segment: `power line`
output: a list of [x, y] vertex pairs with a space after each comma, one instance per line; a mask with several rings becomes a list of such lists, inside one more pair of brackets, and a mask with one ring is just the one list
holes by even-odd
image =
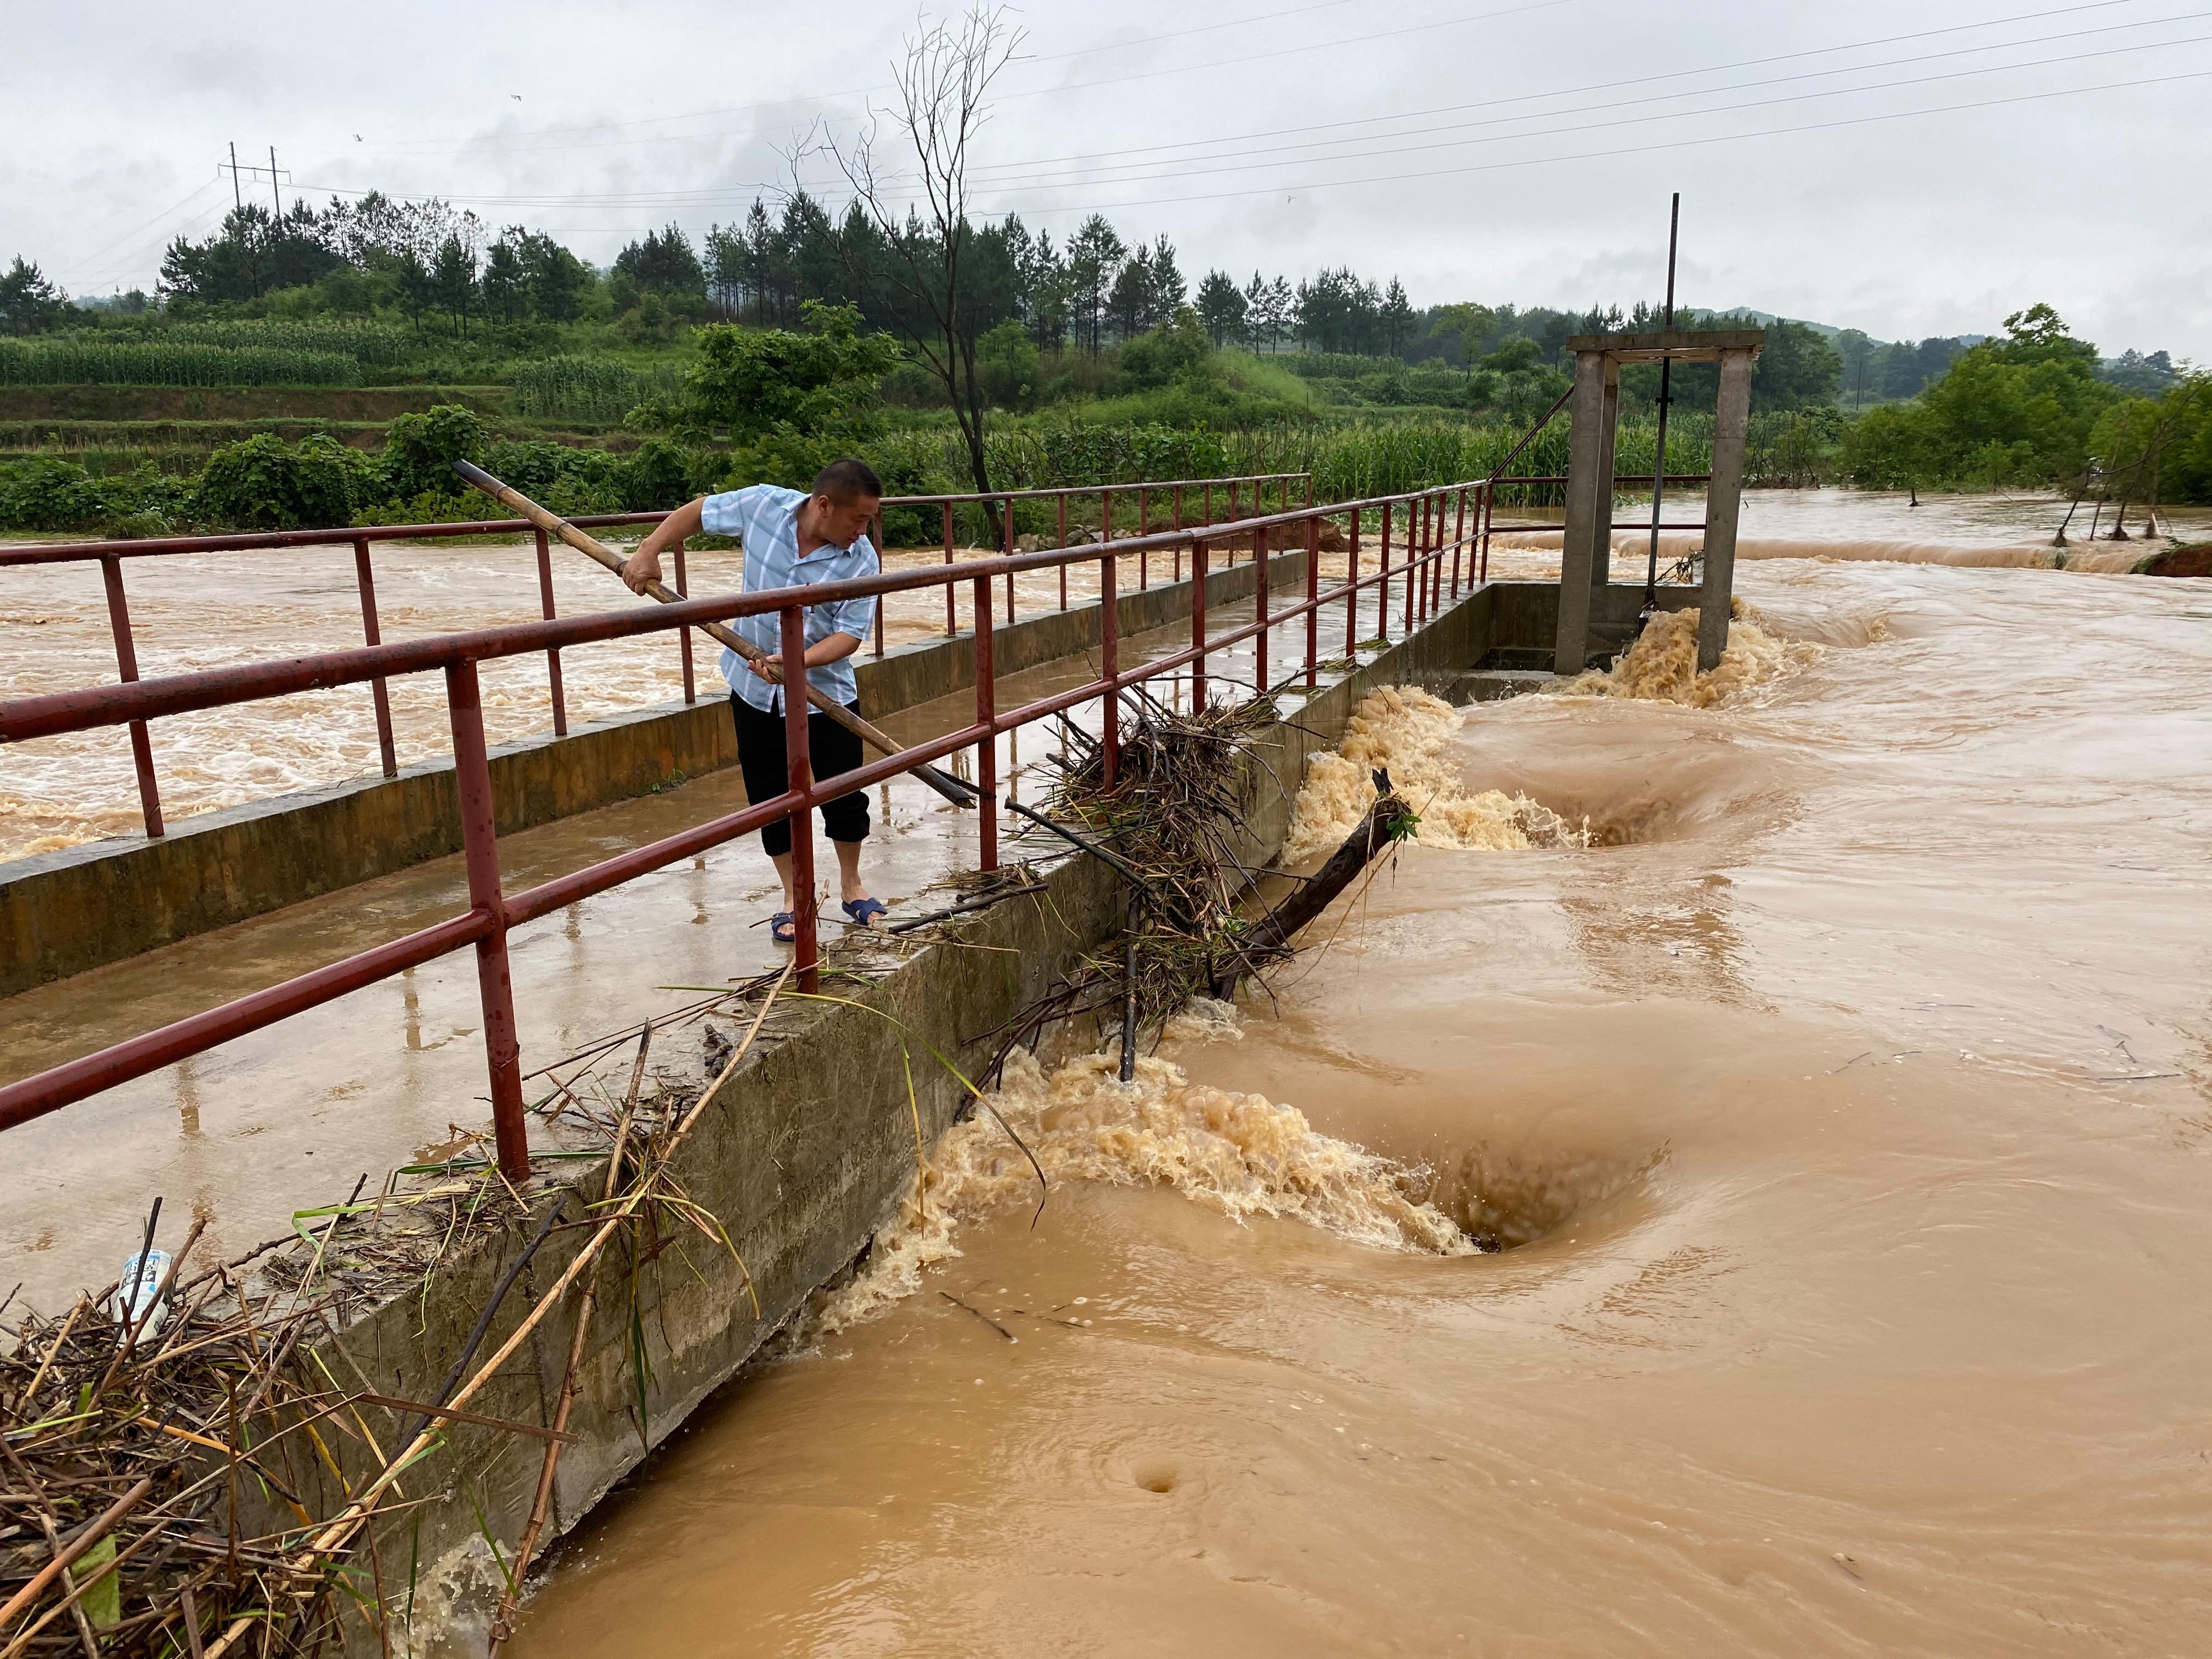
[[[1206, 177], [1283, 167], [1364, 161], [1390, 155], [1563, 136], [1567, 133], [1635, 126], [1921, 86], [2206, 42], [2212, 34], [2145, 43], [2092, 53], [2076, 53], [2018, 64], [1991, 65], [1931, 76], [1711, 106], [1626, 117], [1612, 121], [1367, 150], [1355, 155], [1285, 159], [1214, 167], [1148, 163], [1145, 166], [1173, 165], [1174, 171], [1121, 178], [1042, 175], [987, 185], [982, 193], [994, 201], [1086, 185], [1142, 185], [1164, 179]], [[480, 195], [444, 191], [443, 199], [503, 207], [566, 206], [653, 207], [676, 209], [732, 200], [773, 187], [756, 183], [688, 190], [534, 195]], [[1573, 115], [1581, 112], [1563, 109], [1507, 118], [1529, 120]], [[816, 186], [834, 190], [838, 180], [818, 180]], [[1796, 77], [1777, 77], [1776, 85]], [[1411, 135], [1379, 135], [1383, 139]]]
[[[1265, 59], [1340, 48], [1577, 3], [1579, 0], [1529, 0], [1524, 3], [1403, 28], [1386, 30], [1219, 60], [1086, 81], [1073, 88], [1059, 87], [1000, 94], [1002, 102], [1045, 96], [1060, 96], [1171, 75], [1226, 67], [1236, 68]], [[696, 118], [701, 119], [817, 103], [893, 89], [881, 84], [841, 93], [698, 110], [684, 114], [564, 128], [544, 128], [523, 137], [601, 131]], [[377, 147], [398, 150], [434, 150], [479, 149], [526, 149], [534, 152], [625, 147], [648, 143], [695, 142], [720, 134], [678, 134], [565, 145], [540, 145], [483, 139], [387, 142]], [[1085, 56], [1178, 37], [1171, 34], [1054, 55], [1058, 58]], [[1323, 8], [1310, 5], [1244, 21], [1249, 25]], [[2106, 4], [2139, 3], [2141, 0], [2102, 0]]]
[[[1988, 65], [1933, 76], [1902, 78], [1864, 86], [1843, 88], [1583, 124], [1573, 128], [1554, 128], [1368, 149], [1346, 155], [1293, 157], [1226, 166], [1193, 167], [1182, 161], [1131, 163], [1120, 169], [1086, 169], [1070, 174], [1018, 177], [991, 186], [1000, 193], [1028, 194], [1073, 185], [1150, 182], [1158, 178], [1208, 176], [1320, 162], [1362, 161], [1373, 157], [1423, 153], [1432, 150], [1514, 142], [1529, 138], [1698, 118], [1930, 84], [2056, 65], [2089, 62], [2104, 58], [2207, 42], [2212, 36], [2200, 35], [2176, 40], [2148, 42], [2094, 52], [2075, 53], [2010, 64]], [[1170, 172], [1153, 172], [1120, 179], [1091, 175], [1138, 167], [1173, 169]], [[1587, 113], [1601, 105], [1501, 119], [1534, 120]], [[1209, 161], [1227, 157], [1193, 158]], [[1250, 155], [1261, 152], [1242, 151], [1231, 155]], [[1407, 135], [1381, 135], [1385, 139]]]
[[[1038, 158], [1030, 163], [1002, 165], [1044, 165], [1050, 161], [1072, 162], [1183, 150], [1253, 138], [1282, 137], [1351, 126], [1406, 121], [1600, 92], [1607, 92], [1668, 80], [1684, 79], [1825, 55], [1856, 51], [2063, 15], [2112, 9], [2118, 5], [2140, 3], [2142, 0], [2091, 0], [2091, 3], [1956, 26], [1687, 70], [1670, 71], [1535, 93], [1382, 116], [1356, 118], [1326, 123], [1303, 123], [1297, 127], [1238, 133], [1230, 137], [1185, 141], [1054, 158]], [[2071, 38], [2063, 35], [1958, 49], [1961, 52], [1998, 51], [2010, 46], [2039, 44], [2041, 40]], [[1847, 66], [1808, 74], [1842, 74], [1915, 60], [1907, 58], [1882, 64]], [[2151, 27], [2159, 21], [2174, 20], [2112, 26], [2118, 27]], [[993, 163], [978, 167], [978, 173], [997, 170]], [[1701, 91], [1723, 91], [1735, 88], [1718, 88]], [[1377, 138], [1401, 135], [1377, 133]]]
[[[1427, 180], [1723, 144], [1988, 109], [2057, 99], [2179, 83], [2212, 77], [2210, 70], [2083, 87], [2054, 89], [1954, 104], [1718, 135], [1431, 169], [1164, 197], [1151, 197], [1032, 210], [1040, 217]], [[586, 207], [598, 201], [611, 207], [647, 205], [647, 201], [625, 196], [536, 198], [551, 204]], [[647, 226], [598, 226], [594, 227], [540, 227], [566, 234], [641, 234]], [[452, 195], [441, 199], [480, 202], [509, 199]], [[307, 188], [356, 195], [368, 192], [314, 185]], [[673, 207], [692, 204], [662, 199], [659, 204]], [[427, 196], [395, 199], [434, 200]]]

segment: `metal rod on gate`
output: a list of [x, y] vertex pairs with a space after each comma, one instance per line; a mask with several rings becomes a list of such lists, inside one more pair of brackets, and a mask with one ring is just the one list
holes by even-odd
[[[1015, 553], [1016, 548], [1012, 495], [1004, 497], [1003, 507], [1002, 552], [1009, 558]], [[1007, 623], [1011, 625], [1015, 621], [1016, 612], [1015, 576], [1011, 570], [1006, 573], [1005, 591]]]
[[1206, 542], [1201, 538], [1192, 544], [1191, 594], [1192, 647], [1199, 653], [1192, 664], [1192, 690], [1191, 712], [1194, 714], [1202, 712], [1206, 705], [1206, 659], [1204, 650], [1206, 639], [1206, 608], [1208, 571], [1208, 550]]
[[[1667, 460], [1665, 447], [1671, 398], [1671, 355], [1662, 357], [1655, 455], [1652, 482], [1653, 493], [1646, 587], [1643, 611], [1646, 620], [1656, 609], [1656, 571]], [[1680, 200], [1680, 191], [1672, 194], [1667, 285], [1662, 329], [1671, 332], [1673, 321]]]
[[[1179, 532], [1184, 528], [1183, 484], [1178, 482], [1174, 487], [1172, 502], [1173, 528]], [[1178, 583], [1182, 580], [1182, 547], [1179, 543], [1173, 550], [1173, 580]]]
[[[1067, 543], [1066, 495], [1063, 492], [1057, 495], [1057, 547], [1064, 550]], [[1067, 563], [1062, 562], [1058, 568], [1060, 607], [1063, 612], [1069, 608], [1067, 581]]]
[[1117, 781], [1119, 739], [1119, 688], [1113, 684], [1119, 673], [1118, 557], [1110, 554], [1101, 560], [1100, 586], [1101, 596], [1100, 631], [1102, 677], [1108, 684], [1102, 714], [1102, 738], [1104, 782], [1109, 788]]
[[[119, 679], [126, 683], [137, 681], [139, 676], [119, 560], [111, 555], [100, 560], [112, 633], [117, 656]], [[165, 834], [147, 721], [130, 721], [129, 731], [146, 836], [150, 839], [162, 837]]]
[[499, 870], [495, 814], [482, 714], [481, 690], [476, 662], [465, 660], [447, 667], [446, 673], [467, 884], [471, 909], [490, 921], [475, 945], [495, 1143], [500, 1168], [509, 1181], [519, 1184], [529, 1176], [529, 1154], [507, 933], [507, 921]]
[[[955, 562], [955, 540], [952, 503], [945, 502], [942, 509], [943, 537], [945, 563], [949, 566]], [[948, 580], [945, 585], [946, 611], [945, 633], [948, 639], [957, 633], [956, 581]]]
[[[368, 539], [362, 536], [354, 539], [356, 580], [362, 611], [365, 645], [372, 648], [380, 644], [380, 629], [376, 605]], [[370, 681], [383, 775], [388, 778], [397, 776], [396, 756], [387, 682], [381, 675]]]
[[[1232, 478], [1228, 483], [1227, 519], [1232, 523], [1237, 519], [1237, 481]], [[1234, 568], [1236, 550], [1235, 541], [1232, 537], [1228, 544], [1229, 566]]]
[[1203, 488], [1201, 520], [1204, 524], [1210, 526], [1213, 521], [1212, 505], [1212, 483], [1210, 479], [1204, 482]]
[[[694, 649], [690, 629], [678, 629], [681, 643], [680, 656], [686, 705], [696, 704], [696, 695]], [[688, 577], [685, 562], [685, 550], [680, 541], [672, 550], [675, 589], [679, 598], [688, 598]], [[878, 654], [881, 654], [880, 605], [878, 611]]]
[[1264, 527], [1253, 532], [1253, 550], [1255, 577], [1255, 614], [1260, 630], [1255, 640], [1255, 690], [1264, 696], [1269, 687], [1269, 647], [1270, 644], [1267, 533]]
[[984, 732], [977, 748], [979, 867], [987, 872], [999, 867], [995, 738], [991, 730], [995, 722], [995, 676], [994, 640], [988, 577], [975, 578], [973, 602], [977, 620], [975, 634], [975, 725]]
[[[792, 605], [780, 611], [781, 652], [785, 666], [783, 687], [788, 790], [803, 797], [812, 787], [805, 653], [804, 607]], [[799, 989], [810, 995], [818, 990], [818, 936], [812, 813], [803, 803], [789, 814], [794, 934], [794, 963]]]

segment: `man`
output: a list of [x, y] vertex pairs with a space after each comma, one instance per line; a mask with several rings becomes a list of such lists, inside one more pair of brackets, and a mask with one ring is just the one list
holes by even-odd
[[[694, 500], [671, 514], [647, 537], [621, 569], [623, 580], [636, 592], [661, 578], [661, 551], [701, 532], [738, 538], [744, 546], [744, 592], [751, 592], [861, 578], [878, 572], [878, 556], [864, 532], [879, 507], [883, 488], [876, 474], [859, 459], [844, 459], [823, 468], [810, 493], [763, 484]], [[756, 665], [725, 647], [719, 665], [731, 690], [741, 769], [749, 799], [760, 802], [788, 789], [780, 618], [770, 612], [733, 620], [735, 631], [770, 654]], [[808, 684], [852, 710], [857, 703], [857, 682], [849, 659], [872, 626], [877, 600], [868, 597], [808, 606], [804, 612]], [[820, 815], [839, 863], [843, 911], [857, 926], [872, 927], [887, 908], [870, 895], [860, 872], [860, 852], [871, 828], [866, 792], [854, 791], [824, 803]], [[809, 744], [814, 776], [820, 781], [855, 769], [862, 763], [861, 739], [817, 708], [809, 712]], [[781, 879], [784, 907], [771, 921], [778, 943], [794, 943], [798, 897], [793, 884], [790, 823], [779, 819], [762, 828], [762, 841]]]

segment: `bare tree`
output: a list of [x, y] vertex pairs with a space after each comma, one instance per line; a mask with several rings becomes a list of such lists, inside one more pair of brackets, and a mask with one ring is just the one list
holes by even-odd
[[[895, 106], [875, 112], [858, 135], [843, 140], [824, 127], [814, 147], [834, 160], [852, 192], [860, 222], [849, 213], [836, 238], [848, 271], [862, 286], [885, 285], [903, 312], [919, 356], [948, 396], [964, 441], [975, 489], [987, 495], [992, 489], [984, 441], [986, 408], [977, 372], [976, 338], [989, 325], [971, 271], [976, 237], [969, 220], [969, 153], [988, 118], [986, 101], [991, 84], [1026, 38], [1005, 6], [975, 5], [956, 24], [921, 19], [894, 70]], [[878, 123], [888, 119], [911, 152], [911, 170], [890, 163], [878, 154]], [[996, 508], [987, 502], [995, 538], [1000, 532]]]

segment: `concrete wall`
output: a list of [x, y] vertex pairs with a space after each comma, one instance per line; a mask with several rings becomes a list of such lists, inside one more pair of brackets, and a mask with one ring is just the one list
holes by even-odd
[[[454, 770], [444, 759], [407, 769], [393, 780], [374, 776], [177, 820], [164, 838], [113, 837], [0, 865], [0, 997], [460, 850]], [[735, 763], [734, 734], [709, 646], [701, 702], [631, 713], [492, 750], [491, 771], [501, 833], [509, 833], [672, 785]], [[875, 719], [974, 684], [974, 639], [965, 635], [918, 642], [860, 663], [861, 712]], [[1101, 606], [1095, 601], [994, 629], [999, 672], [1012, 674], [1096, 646]], [[1121, 595], [1119, 610], [1123, 636], [1165, 626], [1189, 615], [1190, 584], [1184, 580]], [[1253, 593], [1255, 568], [1249, 562], [1208, 575], [1208, 605], [1224, 605]], [[1270, 583], [1276, 592], [1304, 592], [1303, 551], [1270, 560]]]
[[[692, 1263], [643, 1274], [644, 1320], [653, 1364], [646, 1423], [635, 1419], [626, 1273], [609, 1272], [610, 1294], [597, 1313], [572, 1428], [582, 1437], [562, 1457], [554, 1526], [564, 1531], [741, 1367], [813, 1291], [847, 1272], [903, 1195], [915, 1162], [899, 1033], [881, 1014], [968, 1066], [982, 1065], [989, 1051], [966, 1040], [1003, 1023], [1119, 925], [1115, 880], [1092, 860], [1078, 858], [1051, 874], [1049, 894], [1004, 904], [972, 921], [964, 937], [1002, 950], [927, 948], [862, 997], [867, 1009], [818, 1004], [721, 1086], [676, 1163], [684, 1191], [723, 1221], [742, 1256], [761, 1308], [756, 1317], [744, 1275], [726, 1254], [693, 1250]], [[508, 1553], [527, 1518], [543, 1449], [539, 1442], [461, 1425], [409, 1486], [410, 1496], [446, 1489], [453, 1498], [410, 1510], [382, 1528], [381, 1560], [426, 1564], [416, 1628], [418, 1651], [477, 1652], [499, 1582], [479, 1533], [478, 1514]], [[1461, 601], [1436, 623], [1289, 711], [1295, 718], [1260, 736], [1252, 764], [1274, 775], [1255, 778], [1245, 855], [1260, 863], [1279, 848], [1310, 753], [1334, 744], [1360, 696], [1381, 683], [1446, 684], [1488, 648], [1499, 598], [1496, 587]], [[381, 1393], [416, 1399], [445, 1372], [497, 1278], [530, 1229], [520, 1216], [508, 1234], [461, 1252], [431, 1284], [356, 1316], [322, 1356], [334, 1375], [365, 1372]], [[574, 1330], [567, 1308], [552, 1316], [472, 1408], [510, 1421], [549, 1422]], [[581, 1231], [556, 1234], [502, 1309], [484, 1352], [513, 1329], [581, 1242]], [[962, 1105], [959, 1086], [914, 1044], [914, 1077], [927, 1135], [933, 1139]], [[600, 1165], [558, 1164], [561, 1181], [595, 1197], [605, 1177]], [[531, 1200], [580, 1212], [575, 1194], [541, 1180]], [[359, 1632], [351, 1650], [375, 1653], [374, 1638]]]

